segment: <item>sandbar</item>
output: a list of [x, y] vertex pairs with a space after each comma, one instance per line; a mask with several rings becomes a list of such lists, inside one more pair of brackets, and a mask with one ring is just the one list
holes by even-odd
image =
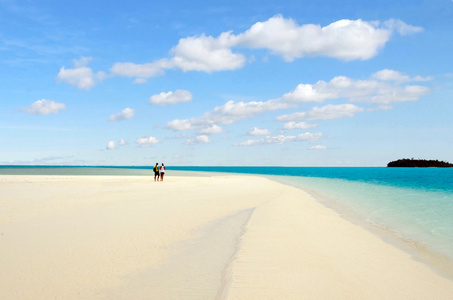
[[40, 175], [0, 175], [0, 299], [453, 299], [453, 280], [437, 271], [411, 254], [387, 242], [377, 235], [345, 219], [338, 213], [320, 203], [305, 191], [263, 177], [242, 175], [192, 176], [168, 175], [163, 182], [154, 182], [152, 176], [62, 176]]

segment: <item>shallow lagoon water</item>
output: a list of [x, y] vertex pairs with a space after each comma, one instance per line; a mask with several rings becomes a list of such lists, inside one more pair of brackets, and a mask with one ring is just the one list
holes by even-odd
[[[424, 245], [432, 251], [453, 259], [453, 168], [382, 168], [300, 167], [170, 167], [166, 171], [167, 176], [182, 174], [192, 176], [205, 176], [210, 172], [214, 172], [265, 175], [281, 182], [301, 188], [309, 192], [319, 200], [333, 205], [351, 213], [369, 223], [390, 231], [402, 239], [418, 245]], [[120, 175], [153, 176], [152, 167], [82, 167], [2, 166], [0, 170], [0, 174], [15, 175]]]

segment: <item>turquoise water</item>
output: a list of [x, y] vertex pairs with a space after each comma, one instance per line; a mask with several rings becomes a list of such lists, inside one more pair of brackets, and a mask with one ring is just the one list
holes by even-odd
[[453, 260], [453, 168], [415, 168], [353, 167], [349, 168], [333, 167], [177, 167], [178, 170], [195, 170], [212, 172], [216, 171], [268, 175], [277, 180], [303, 189], [309, 192], [319, 200], [331, 204], [335, 207], [340, 207], [345, 211], [351, 212], [356, 216], [369, 223], [389, 231], [415, 248], [420, 247], [433, 253], [444, 255]]
[[[167, 167], [167, 176], [171, 176], [171, 171], [212, 172], [221, 172], [265, 175], [281, 182], [301, 188], [309, 192], [319, 200], [339, 206], [345, 211], [351, 212], [365, 221], [390, 231], [402, 239], [427, 248], [434, 253], [442, 254], [453, 260], [453, 168], [382, 168], [276, 167]], [[0, 174], [93, 175], [129, 175], [152, 176], [152, 167], [8, 167], [0, 167]]]

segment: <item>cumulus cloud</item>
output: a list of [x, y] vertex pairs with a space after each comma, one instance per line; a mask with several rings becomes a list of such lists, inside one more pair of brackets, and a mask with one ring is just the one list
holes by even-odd
[[108, 150], [115, 150], [116, 148], [115, 142], [113, 141], [109, 141], [106, 148]]
[[57, 102], [45, 99], [41, 99], [43, 100], [38, 100], [33, 103], [29, 106], [25, 108], [22, 109], [22, 110], [31, 114], [38, 115], [56, 114], [61, 110], [66, 109], [66, 105], [61, 103], [57, 103]]
[[208, 72], [227, 70], [234, 70], [240, 68], [245, 64], [246, 58], [241, 54], [237, 54], [232, 52], [231, 48], [234, 44], [231, 33], [229, 31], [221, 34], [218, 38], [202, 35], [200, 36], [184, 38], [180, 40], [177, 46], [172, 49], [174, 56], [171, 60], [174, 66], [184, 71], [201, 71]]
[[186, 144], [189, 145], [205, 144], [210, 142], [210, 140], [208, 136], [206, 135], [199, 135], [194, 139], [190, 139], [186, 140]]
[[291, 122], [287, 122], [283, 125], [283, 129], [307, 129], [314, 128], [318, 126], [318, 124], [309, 124], [305, 122], [301, 122], [289, 121]]
[[248, 134], [246, 135], [255, 136], [259, 136], [270, 135], [271, 133], [270, 131], [266, 129], [262, 129], [255, 127], [254, 127], [246, 133]]
[[[118, 148], [115, 142], [113, 141], [109, 141], [106, 148], [108, 150], [114, 150]], [[120, 139], [122, 140], [118, 141], [118, 146], [124, 146], [128, 144], [124, 139]]]
[[84, 57], [79, 60], [74, 60], [74, 68], [70, 69], [67, 69], [63, 66], [60, 70], [57, 76], [57, 82], [65, 82], [80, 89], [88, 90], [94, 87], [98, 83], [106, 78], [106, 74], [104, 72], [100, 72], [94, 73], [91, 68], [87, 67], [87, 65], [93, 58]]
[[219, 134], [223, 132], [223, 129], [219, 126], [214, 124], [208, 127], [202, 128], [198, 131], [202, 134], [212, 135], [213, 134]]
[[255, 145], [274, 144], [283, 144], [288, 142], [299, 141], [305, 141], [316, 140], [322, 137], [324, 135], [321, 133], [311, 133], [307, 132], [294, 136], [287, 136], [283, 135], [271, 136], [266, 136], [265, 138], [259, 139], [250, 139], [246, 141], [236, 144], [234, 145], [239, 146], [251, 146]]
[[272, 111], [289, 107], [289, 105], [280, 101], [273, 100], [263, 101], [239, 102], [229, 101], [223, 105], [214, 108], [214, 110], [206, 113], [202, 117], [182, 120], [178, 119], [168, 122], [166, 128], [178, 131], [187, 130], [204, 130], [207, 128], [211, 128], [214, 124], [227, 125], [231, 124], [243, 119], [250, 118], [267, 111]]
[[296, 89], [288, 93], [284, 94], [281, 100], [288, 103], [302, 103], [315, 102], [319, 103], [332, 99], [347, 98], [352, 102], [381, 103], [388, 103], [418, 100], [420, 97], [429, 93], [429, 89], [423, 86], [409, 85], [404, 86], [405, 83], [412, 81], [426, 81], [430, 78], [423, 78], [419, 76], [412, 78], [404, 74], [397, 71], [385, 69], [378, 72], [372, 75], [372, 79], [366, 80], [357, 80], [349, 78], [345, 76], [337, 76], [328, 82], [320, 81], [314, 84], [299, 84]]
[[154, 95], [150, 97], [149, 101], [151, 104], [162, 105], [173, 104], [185, 102], [188, 102], [192, 100], [192, 95], [189, 91], [185, 90], [177, 90], [174, 92], [171, 91], [167, 92], [163, 92], [159, 94]]
[[144, 64], [137, 64], [126, 62], [117, 63], [109, 70], [113, 76], [137, 77], [142, 82], [147, 78], [162, 75], [166, 69], [179, 69], [183, 71], [194, 71], [211, 72], [229, 70], [235, 70], [243, 67], [248, 59], [242, 54], [232, 49], [264, 49], [275, 55], [281, 56], [285, 61], [292, 61], [298, 58], [321, 56], [325, 56], [347, 61], [352, 60], [365, 60], [376, 56], [389, 40], [392, 34], [396, 32], [402, 35], [412, 34], [422, 31], [422, 28], [409, 25], [400, 20], [392, 19], [383, 23], [344, 19], [334, 22], [323, 27], [317, 24], [309, 24], [299, 25], [294, 20], [277, 15], [263, 22], [257, 22], [245, 31], [236, 35], [229, 31], [221, 33], [218, 37], [208, 36], [204, 34], [182, 38], [170, 51], [171, 57]]
[[186, 120], [176, 119], [171, 121], [166, 124], [166, 128], [169, 129], [177, 131], [182, 131], [194, 129], [196, 128], [195, 120], [195, 118], [193, 119], [184, 119]]
[[431, 77], [427, 77], [417, 76], [413, 78], [407, 75], [397, 71], [389, 69], [384, 69], [373, 74], [373, 78], [384, 81], [398, 81], [402, 82], [415, 81], [429, 81], [433, 79]]
[[273, 53], [282, 56], [285, 60], [290, 61], [301, 57], [326, 56], [345, 60], [368, 59], [376, 55], [380, 48], [382, 48], [389, 39], [391, 35], [391, 30], [384, 28], [380, 28], [374, 23], [358, 20], [340, 20], [323, 27], [313, 24], [308, 24], [300, 26], [292, 19], [286, 19], [281, 16], [275, 16], [264, 22], [259, 22], [253, 25], [250, 29], [236, 37], [239, 44], [243, 46], [247, 46], [251, 48], [259, 48], [268, 49]]
[[[412, 78], [402, 73], [391, 70], [382, 70], [372, 75], [372, 79], [364, 80], [351, 79], [345, 76], [338, 76], [328, 81], [319, 81], [314, 84], [300, 84], [292, 91], [285, 93], [281, 98], [265, 101], [235, 102], [231, 100], [220, 106], [215, 107], [212, 111], [206, 112], [200, 117], [173, 120], [167, 123], [166, 127], [175, 131], [194, 130], [206, 130], [216, 125], [228, 125], [244, 119], [251, 118], [263, 113], [296, 107], [301, 104], [312, 103], [320, 103], [330, 100], [345, 99], [349, 102], [359, 102], [371, 104], [378, 104], [380, 109], [384, 108], [389, 109], [392, 103], [407, 101], [415, 101], [430, 92], [429, 88], [423, 86], [407, 84], [412, 81], [420, 81], [420, 75]], [[357, 113], [366, 109], [349, 103], [338, 105], [329, 105], [321, 107], [315, 107], [306, 112], [299, 112], [278, 117], [277, 121], [285, 121], [284, 129], [308, 129], [316, 126], [303, 123], [297, 123], [294, 121], [322, 120], [352, 117]]]
[[127, 120], [133, 118], [135, 114], [134, 115], [134, 110], [130, 108], [126, 108], [117, 114], [113, 114], [109, 117], [109, 121], [115, 122], [120, 121]]
[[298, 120], [302, 121], [307, 120], [322, 120], [335, 119], [349, 117], [353, 117], [356, 113], [364, 111], [364, 108], [359, 107], [352, 104], [346, 104], [334, 105], [330, 104], [322, 107], [315, 107], [306, 112], [299, 112], [291, 114], [283, 115], [276, 118], [277, 121], [293, 121]]
[[146, 137], [141, 137], [136, 140], [136, 142], [139, 146], [143, 147], [147, 147], [161, 142], [155, 137], [151, 136], [144, 136]]

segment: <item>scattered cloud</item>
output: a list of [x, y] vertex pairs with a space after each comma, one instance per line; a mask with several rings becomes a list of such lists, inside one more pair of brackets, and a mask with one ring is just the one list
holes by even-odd
[[163, 92], [159, 94], [151, 96], [149, 100], [151, 104], [161, 105], [174, 104], [179, 103], [188, 102], [192, 100], [192, 95], [189, 91], [185, 90], [177, 90], [174, 92], [171, 91], [167, 92]]
[[134, 110], [130, 108], [126, 108], [117, 114], [113, 114], [109, 117], [109, 121], [115, 122], [120, 121], [127, 120], [132, 118], [135, 116], [134, 111]]
[[25, 108], [22, 109], [22, 110], [31, 114], [38, 115], [56, 114], [61, 110], [66, 109], [66, 105], [61, 103], [57, 103], [57, 102], [45, 99], [41, 99], [43, 100], [38, 100], [33, 103], [29, 106]]
[[334, 105], [330, 104], [322, 107], [315, 107], [306, 112], [299, 112], [291, 114], [283, 115], [276, 118], [277, 121], [292, 121], [299, 120], [297, 121], [314, 120], [325, 120], [342, 118], [349, 117], [353, 117], [356, 113], [364, 111], [364, 108], [358, 107], [352, 104], [346, 104]]
[[[218, 37], [208, 36], [204, 34], [182, 38], [170, 51], [171, 57], [160, 59], [150, 63], [138, 64], [127, 62], [119, 62], [114, 64], [110, 71], [113, 76], [137, 77], [134, 83], [143, 83], [148, 78], [163, 75], [166, 69], [179, 69], [185, 72], [192, 71], [212, 72], [238, 69], [243, 67], [247, 61], [252, 62], [256, 60], [252, 54], [249, 60], [243, 54], [233, 52], [233, 48], [244, 49], [265, 49], [289, 62], [299, 58], [321, 56], [325, 56], [347, 61], [354, 60], [366, 60], [376, 56], [389, 40], [394, 32], [404, 35], [422, 32], [422, 28], [409, 25], [400, 20], [394, 19], [386, 21], [382, 24], [378, 22], [369, 22], [361, 20], [340, 20], [323, 27], [317, 24], [309, 24], [299, 25], [292, 19], [277, 15], [263, 22], [257, 22], [245, 31], [236, 35], [229, 31], [221, 33]], [[88, 70], [79, 69], [80, 72]]]
[[384, 81], [398, 81], [402, 82], [417, 81], [429, 81], [433, 79], [430, 77], [425, 77], [417, 76], [413, 78], [412, 78], [407, 75], [397, 71], [389, 69], [384, 69], [373, 74], [373, 78]]
[[314, 24], [298, 25], [293, 19], [286, 19], [279, 15], [277, 15], [264, 22], [258, 22], [245, 32], [235, 37], [239, 45], [254, 48], [268, 49], [274, 54], [280, 55], [287, 61], [292, 61], [297, 58], [305, 57], [326, 56], [344, 60], [368, 59], [376, 55], [389, 39], [392, 33], [389, 29], [378, 27], [376, 23], [368, 22], [360, 20], [340, 20], [323, 27]]
[[169, 129], [177, 131], [182, 131], [195, 129], [196, 127], [196, 122], [191, 120], [196, 120], [194, 119], [186, 119], [184, 120], [176, 119], [167, 123], [166, 128]]
[[109, 141], [106, 148], [108, 150], [115, 150], [116, 148], [115, 142], [113, 141]]
[[321, 133], [311, 133], [307, 132], [294, 136], [287, 136], [283, 135], [273, 136], [266, 136], [265, 138], [259, 139], [250, 139], [246, 141], [240, 143], [234, 144], [237, 146], [251, 146], [255, 145], [274, 144], [283, 144], [288, 142], [299, 141], [305, 141], [316, 140], [322, 137], [324, 135]]
[[287, 122], [283, 125], [283, 129], [307, 129], [314, 128], [318, 126], [318, 124], [309, 124], [305, 122], [301, 122], [289, 121], [291, 122]]
[[236, 54], [232, 52], [231, 48], [234, 44], [233, 37], [230, 32], [224, 32], [217, 38], [203, 35], [199, 36], [183, 38], [179, 42], [172, 50], [174, 57], [171, 59], [174, 66], [184, 71], [202, 71], [210, 73], [214, 71], [233, 70], [243, 67], [245, 63], [246, 59], [243, 54]]
[[315, 102], [319, 103], [333, 99], [346, 98], [352, 102], [381, 103], [389, 104], [388, 103], [418, 100], [422, 96], [428, 94], [430, 90], [427, 87], [414, 85], [403, 85], [411, 81], [426, 81], [430, 78], [423, 78], [419, 76], [412, 78], [397, 71], [385, 69], [375, 73], [370, 80], [357, 80], [342, 76], [334, 77], [330, 82], [320, 81], [314, 84], [299, 84], [294, 91], [285, 94], [280, 100], [290, 103], [300, 103]]
[[405, 35], [409, 35], [418, 33], [423, 31], [424, 30], [422, 27], [418, 27], [410, 25], [407, 24], [400, 20], [396, 19], [391, 19], [384, 22], [384, 28], [388, 28], [391, 31], [395, 31], [404, 36]]
[[197, 129], [202, 130], [213, 126], [214, 124], [227, 125], [234, 123], [240, 120], [253, 117], [264, 112], [287, 108], [289, 107], [289, 105], [280, 101], [274, 100], [267, 101], [238, 102], [230, 101], [221, 106], [215, 107], [213, 111], [205, 113], [202, 117], [182, 120], [178, 119], [168, 122], [166, 127], [176, 131]]
[[246, 133], [248, 134], [246, 135], [255, 136], [260, 136], [269, 135], [272, 133], [269, 130], [265, 129], [260, 129], [256, 127], [254, 127]]
[[[251, 118], [263, 113], [296, 107], [301, 104], [310, 103], [320, 103], [330, 100], [338, 100], [345, 99], [350, 102], [359, 102], [371, 104], [379, 104], [378, 108], [373, 108], [374, 110], [391, 108], [390, 104], [399, 102], [419, 100], [421, 96], [428, 94], [431, 90], [425, 86], [407, 84], [412, 81], [420, 81], [420, 76], [412, 78], [406, 75], [396, 71], [386, 69], [375, 73], [370, 80], [358, 80], [349, 78], [345, 76], [338, 76], [329, 81], [319, 81], [314, 84], [299, 84], [294, 90], [284, 94], [281, 98], [265, 101], [235, 102], [231, 100], [220, 106], [215, 107], [212, 111], [204, 113], [201, 117], [186, 119], [176, 119], [167, 123], [166, 128], [177, 131], [192, 130], [202, 131], [217, 125], [228, 125], [244, 119]], [[285, 121], [284, 129], [308, 129], [316, 126], [303, 123], [297, 123], [294, 121], [321, 120], [335, 119], [347, 117], [354, 117], [356, 113], [364, 111], [366, 109], [346, 102], [346, 104], [330, 105], [312, 108], [308, 111], [289, 114], [277, 117], [276, 121]]]
[[219, 134], [223, 132], [223, 130], [220, 126], [213, 124], [212, 126], [203, 128], [198, 131], [202, 134], [210, 135], [215, 134]]
[[206, 135], [199, 135], [194, 139], [190, 139], [186, 140], [186, 144], [189, 145], [205, 144], [210, 142], [210, 140], [208, 136]]
[[[117, 146], [115, 142], [113, 141], [109, 141], [106, 148], [108, 150], [113, 150], [117, 149]], [[128, 144], [124, 139], [122, 139], [118, 142], [118, 146], [124, 146]]]
[[151, 136], [144, 136], [146, 137], [141, 137], [136, 140], [136, 143], [141, 147], [147, 147], [161, 142], [155, 137]]
[[60, 70], [57, 76], [57, 82], [65, 82], [80, 89], [90, 90], [92, 88], [107, 77], [106, 73], [100, 72], [94, 73], [91, 68], [87, 67], [88, 63], [93, 59], [88, 57], [87, 57], [83, 57], [79, 60], [74, 60], [74, 69], [67, 69], [63, 66]]
[[309, 146], [309, 150], [326, 150], [327, 148], [326, 146], [322, 145], [315, 145], [310, 147]]
[[165, 69], [172, 68], [172, 64], [166, 59], [162, 59], [151, 63], [138, 64], [127, 62], [124, 63], [122, 62], [115, 63], [110, 70], [110, 72], [113, 76], [134, 77], [140, 78], [134, 83], [141, 83], [146, 82], [146, 78], [154, 77], [163, 75]]

